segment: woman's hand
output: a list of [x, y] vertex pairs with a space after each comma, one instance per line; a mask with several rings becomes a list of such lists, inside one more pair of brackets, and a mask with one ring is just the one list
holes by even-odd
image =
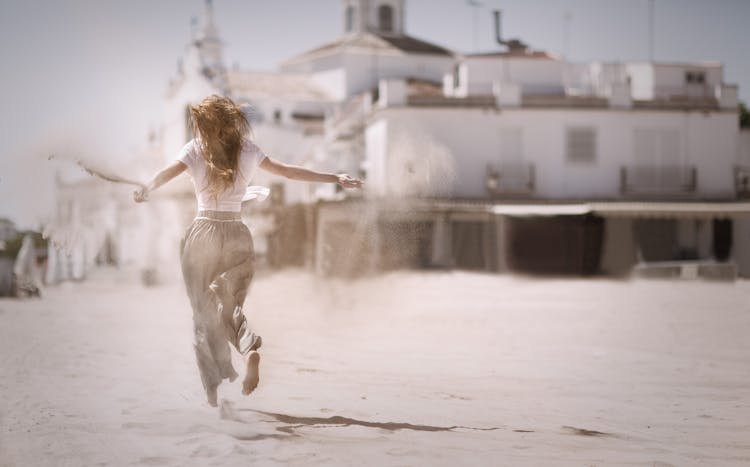
[[260, 164], [261, 168], [269, 172], [289, 179], [313, 182], [336, 183], [344, 188], [358, 188], [362, 186], [363, 182], [346, 174], [335, 174], [327, 172], [319, 172], [305, 168], [300, 166], [284, 164], [269, 157], [265, 157]]
[[147, 201], [148, 201], [149, 197], [149, 191], [147, 186], [143, 186], [139, 189], [133, 192], [134, 200], [135, 202], [140, 203]]
[[133, 191], [134, 202], [141, 203], [149, 200], [150, 193], [171, 180], [175, 177], [183, 172], [187, 169], [187, 165], [180, 161], [174, 161], [168, 166], [155, 174], [151, 181], [144, 185], [141, 185], [140, 189]]
[[354, 178], [346, 174], [338, 174], [336, 183], [343, 188], [357, 188], [362, 187], [363, 183], [360, 179]]

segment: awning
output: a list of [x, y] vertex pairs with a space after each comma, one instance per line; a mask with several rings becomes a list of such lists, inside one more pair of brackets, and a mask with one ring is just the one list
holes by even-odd
[[601, 203], [588, 203], [592, 213], [605, 217], [655, 218], [683, 218], [700, 219], [723, 218], [750, 216], [750, 203], [746, 202], [603, 202]]
[[493, 214], [518, 217], [547, 216], [562, 216], [594, 214], [604, 217], [637, 218], [680, 218], [701, 219], [726, 218], [750, 216], [750, 202], [613, 202], [600, 202], [569, 204], [495, 204], [489, 209]]
[[524, 216], [554, 216], [577, 215], [583, 215], [591, 213], [591, 207], [587, 204], [498, 204], [491, 207], [491, 213], [499, 215], [523, 217]]

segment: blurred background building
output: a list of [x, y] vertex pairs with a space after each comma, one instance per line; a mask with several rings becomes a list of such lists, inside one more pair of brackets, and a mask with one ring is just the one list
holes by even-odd
[[[396, 268], [450, 268], [556, 274], [590, 274], [729, 277], [750, 275], [750, 204], [743, 201], [750, 191], [750, 131], [740, 130], [737, 86], [725, 83], [721, 63], [602, 62], [574, 63], [503, 35], [501, 13], [495, 12], [496, 50], [466, 55], [410, 36], [404, 26], [405, 0], [342, 0], [342, 36], [284, 61], [277, 72], [255, 72], [225, 67], [222, 40], [208, 0], [165, 96], [165, 120], [150, 138], [152, 146], [143, 158], [144, 174], [173, 158], [191, 137], [188, 108], [214, 92], [246, 104], [257, 142], [271, 157], [321, 170], [351, 173], [366, 180], [364, 192], [337, 190], [335, 186], [288, 182], [260, 174], [254, 183], [272, 186], [271, 202], [244, 207], [256, 239], [256, 249], [269, 266], [307, 265], [322, 274], [350, 275]], [[80, 263], [92, 265], [102, 255], [120, 264], [135, 264], [156, 274], [176, 268], [179, 236], [196, 211], [191, 185], [185, 176], [146, 210], [123, 201], [109, 205], [111, 223], [91, 219], [102, 215], [99, 209], [59, 207], [59, 225], [100, 225]], [[87, 189], [82, 185], [60, 199], [73, 199]], [[138, 228], [141, 222], [159, 227]]]

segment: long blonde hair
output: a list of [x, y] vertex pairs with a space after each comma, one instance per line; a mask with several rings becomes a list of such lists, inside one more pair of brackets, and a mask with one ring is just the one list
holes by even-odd
[[244, 138], [250, 133], [250, 125], [242, 109], [229, 98], [217, 95], [207, 96], [199, 105], [190, 106], [190, 112], [193, 130], [200, 135], [200, 146], [207, 168], [208, 191], [214, 199], [221, 193], [233, 186], [238, 172], [239, 160]]

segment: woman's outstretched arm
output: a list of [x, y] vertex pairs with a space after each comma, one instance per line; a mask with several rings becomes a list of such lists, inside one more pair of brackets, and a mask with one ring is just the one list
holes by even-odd
[[285, 164], [268, 157], [266, 157], [260, 164], [261, 168], [271, 173], [291, 179], [296, 180], [313, 182], [336, 183], [345, 188], [354, 188], [361, 187], [363, 182], [346, 174], [338, 174], [317, 172], [300, 166]]
[[152, 179], [142, 188], [134, 192], [134, 200], [140, 203], [148, 200], [150, 193], [171, 180], [186, 170], [187, 165], [179, 161], [174, 161], [170, 165], [156, 173]]

